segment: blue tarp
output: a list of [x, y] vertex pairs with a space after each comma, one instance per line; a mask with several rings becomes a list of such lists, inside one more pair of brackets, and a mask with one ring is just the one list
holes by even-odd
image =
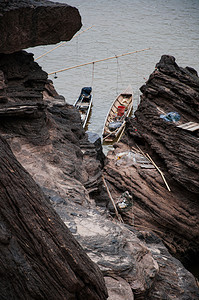
[[109, 130], [112, 131], [116, 130], [117, 128], [121, 127], [122, 123], [123, 122], [116, 121], [114, 122], [110, 122], [108, 126]]
[[91, 95], [92, 88], [90, 87], [83, 87], [82, 89], [79, 97], [78, 100], [83, 100], [85, 98], [90, 99]]
[[92, 88], [90, 87], [84, 87], [83, 89], [82, 87], [81, 93], [82, 95], [89, 96], [91, 94]]
[[161, 118], [168, 122], [176, 122], [180, 120], [180, 116], [178, 112], [170, 112], [168, 113], [164, 115], [162, 115], [164, 114], [160, 115], [160, 119]]

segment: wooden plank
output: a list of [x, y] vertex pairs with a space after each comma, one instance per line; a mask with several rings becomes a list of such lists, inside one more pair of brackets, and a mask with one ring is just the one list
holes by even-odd
[[186, 124], [185, 124], [184, 128], [187, 129], [189, 129], [196, 125], [197, 127], [199, 124], [197, 123], [190, 122]]
[[190, 125], [191, 124], [193, 123], [191, 122], [187, 122], [189, 123], [186, 123], [176, 126], [183, 129]]
[[121, 216], [118, 211], [114, 201], [112, 197], [111, 193], [105, 180], [104, 176], [102, 176], [102, 178], [103, 182], [108, 194], [109, 198], [110, 199], [112, 203], [117, 217], [120, 222], [124, 223], [124, 222]]
[[143, 160], [137, 160], [136, 158], [136, 162], [142, 164], [149, 164], [149, 161]]
[[143, 155], [145, 157], [151, 162], [158, 171], [160, 174], [168, 190], [171, 191], [171, 190], [165, 178], [163, 173], [158, 167], [149, 155], [148, 153], [145, 154], [140, 147], [136, 144], [136, 145], [139, 150]]
[[188, 128], [192, 126], [194, 124], [198, 124], [193, 122], [192, 122], [188, 122], [183, 124], [177, 126], [177, 127], [182, 128]]
[[199, 130], [199, 124], [197, 125], [192, 127], [186, 130], [193, 131], [191, 132], [198, 130]]
[[178, 125], [177, 127], [185, 130], [192, 131], [192, 132], [198, 130], [199, 130], [199, 123], [193, 122], [187, 122], [189, 123], [185, 123], [181, 125]]
[[150, 169], [155, 169], [155, 167], [153, 165], [149, 164], [143, 164], [145, 165], [140, 165], [141, 168]]

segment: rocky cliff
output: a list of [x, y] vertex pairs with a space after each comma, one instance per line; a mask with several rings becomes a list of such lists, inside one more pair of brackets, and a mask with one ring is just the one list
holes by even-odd
[[49, 202], [32, 178], [16, 159], [6, 141], [1, 136], [0, 141], [0, 200], [1, 204], [0, 217], [0, 285], [1, 299], [72, 299], [106, 299], [106, 290], [104, 280], [98, 267], [88, 257], [54, 210]]
[[[161, 296], [163, 300], [166, 294], [171, 300], [174, 294], [178, 298], [182, 296], [197, 299], [198, 293], [195, 281], [192, 275], [184, 269], [180, 262], [172, 258], [159, 239], [147, 230], [153, 230], [157, 234], [156, 228], [152, 226], [152, 220], [149, 226], [137, 227], [137, 221], [134, 214], [127, 217], [122, 213], [123, 220], [132, 225], [126, 228], [120, 222], [115, 223], [106, 209], [100, 209], [95, 206], [95, 202], [105, 206], [110, 201], [102, 181], [102, 164], [98, 157], [95, 145], [89, 142], [87, 135], [82, 128], [79, 113], [70, 105], [66, 104], [63, 98], [56, 93], [51, 82], [47, 80], [46, 74], [34, 61], [32, 55], [23, 51], [7, 55], [3, 54], [2, 57], [6, 57], [7, 64], [3, 63], [5, 59], [1, 60], [1, 91], [2, 95], [0, 133], [6, 139], [17, 159], [25, 168], [40, 187], [64, 222], [89, 256], [100, 268], [103, 273], [107, 288], [112, 298], [126, 299], [155, 299]], [[128, 179], [126, 168], [119, 166], [124, 173], [120, 175], [120, 179], [128, 181], [128, 190], [123, 181], [121, 186], [114, 169], [116, 185], [121, 188], [116, 196], [120, 196], [122, 191], [130, 191], [129, 187], [137, 180], [136, 186], [145, 184], [143, 178]], [[31, 207], [26, 207], [29, 219], [26, 219], [26, 213], [21, 210], [21, 202], [15, 202], [15, 206], [6, 210], [17, 208], [21, 215], [24, 214], [24, 223], [30, 226], [29, 221], [32, 214]], [[102, 279], [100, 276], [98, 293], [102, 300], [106, 293]], [[109, 174], [113, 171], [111, 166], [105, 166], [105, 174], [109, 188], [111, 182]], [[159, 184], [158, 188], [162, 188], [165, 194], [164, 186], [156, 174], [154, 176]], [[36, 201], [35, 206], [40, 217], [40, 203]], [[11, 174], [3, 171], [8, 181]], [[128, 221], [134, 217], [135, 224]], [[22, 190], [15, 192], [25, 194]], [[137, 232], [136, 229], [141, 229], [142, 233]], [[48, 245], [44, 244], [43, 247], [48, 249]], [[116, 163], [122, 163], [121, 158]], [[35, 190], [30, 186], [29, 191]], [[98, 299], [96, 294], [93, 299]], [[113, 192], [113, 198], [117, 199]], [[140, 213], [145, 213], [143, 209]], [[187, 291], [182, 293], [182, 289]], [[12, 228], [13, 224], [8, 228]]]
[[115, 150], [109, 154], [106, 166], [106, 176], [113, 189], [116, 200], [122, 192], [128, 191], [133, 198], [133, 207], [122, 211], [125, 222], [132, 224], [132, 219], [137, 228], [145, 227], [152, 230], [161, 237], [171, 252], [185, 262], [190, 261], [196, 263], [198, 255], [198, 245], [199, 224], [198, 220], [199, 208], [199, 157], [198, 153], [199, 147], [199, 79], [196, 71], [192, 68], [182, 68], [177, 65], [174, 57], [164, 55], [149, 78], [145, 85], [141, 87], [142, 94], [140, 103], [134, 117], [127, 122], [127, 129], [123, 144], [115, 145]]
[[[164, 238], [168, 235], [157, 228], [153, 213], [150, 220], [145, 210], [146, 205], [137, 205], [134, 214], [120, 212], [127, 225], [115, 220], [106, 208], [109, 198], [102, 179], [103, 156], [99, 145], [93, 141], [93, 135], [86, 134], [82, 127], [80, 117], [77, 111], [55, 92], [52, 82], [48, 81], [47, 75], [34, 60], [32, 55], [24, 51], [12, 52], [32, 45], [24, 38], [24, 44], [16, 42], [16, 48], [12, 48], [8, 42], [8, 49], [1, 50], [0, 59], [0, 142], [1, 146], [0, 157], [1, 221], [0, 246], [1, 250], [0, 261], [0, 289], [3, 299], [80, 299], [106, 299], [108, 288], [109, 300], [136, 299], [199, 299], [199, 294], [195, 279], [183, 266], [179, 261], [172, 257], [155, 233]], [[159, 192], [163, 198], [167, 195], [161, 179], [157, 173], [145, 173], [141, 169], [136, 177], [134, 172], [129, 176], [123, 165], [116, 169], [116, 164], [122, 163], [122, 158], [113, 154], [113, 165], [109, 164], [109, 158], [105, 168], [104, 175], [114, 197], [123, 205], [125, 199], [121, 197], [122, 192], [131, 200], [128, 190], [133, 196], [133, 202], [129, 202], [132, 211], [138, 195], [145, 200], [149, 198], [154, 204], [150, 211], [157, 205], [156, 198]], [[2, 7], [5, 14], [10, 13], [10, 7], [18, 3], [21, 14], [14, 10], [13, 17], [21, 16], [20, 25], [26, 14], [22, 14], [24, 7], [31, 5], [33, 24], [40, 24], [44, 15], [48, 21], [56, 10], [58, 16], [64, 9], [78, 13], [77, 10], [66, 5], [47, 3], [48, 9], [44, 9], [44, 1], [4, 2]], [[41, 43], [53, 43], [53, 29], [58, 19], [52, 17], [48, 30], [48, 41], [43, 37]], [[127, 131], [129, 142], [135, 147], [133, 137], [135, 131], [130, 122]], [[143, 220], [140, 228], [135, 214], [138, 206], [138, 216], [146, 216], [150, 221], [146, 225]], [[79, 15], [73, 19], [77, 31], [80, 25]], [[122, 147], [127, 147], [126, 144], [120, 144], [117, 150], [121, 152]], [[39, 37], [42, 31], [42, 26], [39, 31], [34, 33]], [[33, 40], [39, 45], [36, 35]], [[138, 143], [144, 151], [143, 143]], [[153, 189], [153, 197], [148, 196]], [[101, 204], [101, 208], [97, 207], [95, 203]], [[172, 238], [170, 231], [167, 238]], [[70, 36], [72, 31], [66, 30]], [[12, 21], [18, 24], [18, 19]], [[58, 40], [62, 39], [56, 34]], [[168, 214], [163, 214], [165, 219]], [[190, 240], [186, 237], [186, 242]]]
[[1, 1], [0, 6], [0, 26], [1, 30], [0, 45], [0, 53], [12, 53], [24, 49], [40, 45], [45, 45], [59, 43], [57, 42], [70, 40], [73, 36], [81, 27], [81, 18], [77, 9], [66, 4], [56, 3], [49, 1], [23, 0], [11, 0], [7, 1]]
[[[70, 197], [79, 203], [83, 200], [88, 206], [89, 192], [93, 191], [97, 177], [90, 181], [91, 189], [87, 191], [83, 184], [78, 180], [81, 176], [83, 183], [89, 179], [89, 167], [86, 171], [82, 165], [83, 155], [79, 146], [81, 138], [83, 144], [88, 143], [87, 139], [83, 142], [85, 134], [80, 125], [80, 118], [77, 112], [65, 103], [64, 99], [55, 93], [47, 79], [47, 74], [34, 62], [33, 55], [20, 50], [26, 47], [42, 44], [58, 42], [63, 39], [68, 40], [81, 27], [80, 16], [77, 9], [61, 4], [33, 1], [4, 1], [1, 5], [0, 23], [3, 30], [0, 39], [0, 140], [1, 147], [0, 156], [1, 165], [0, 172], [1, 207], [0, 212], [0, 262], [0, 287], [1, 299], [107, 299], [107, 292], [104, 279], [100, 270], [89, 258], [79, 243], [75, 240], [42, 191], [50, 187], [65, 197]], [[27, 170], [32, 170], [30, 175], [15, 158], [9, 146], [5, 140], [7, 140], [18, 157]], [[95, 146], [91, 145], [91, 162], [95, 152]], [[52, 93], [57, 97], [53, 99], [55, 106], [51, 105]], [[73, 118], [73, 124], [67, 128], [67, 125]], [[94, 164], [99, 168], [100, 163], [94, 160]], [[63, 160], [66, 155], [69, 160]], [[69, 192], [74, 189], [73, 195]]]

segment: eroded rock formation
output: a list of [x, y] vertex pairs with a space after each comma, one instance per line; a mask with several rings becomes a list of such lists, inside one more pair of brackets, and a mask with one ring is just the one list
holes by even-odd
[[0, 200], [1, 204], [0, 217], [0, 285], [1, 299], [75, 299], [106, 299], [106, 290], [104, 281], [101, 273], [99, 269], [88, 257], [61, 220], [45, 197], [41, 190], [31, 177], [15, 158], [5, 140], [0, 137]]
[[77, 9], [66, 4], [57, 3], [49, 1], [23, 0], [10, 0], [8, 1], [1, 1], [0, 6], [0, 26], [1, 30], [0, 41], [0, 53], [12, 53], [24, 49], [40, 45], [45, 45], [57, 43], [61, 41], [69, 41], [73, 36], [81, 27], [81, 18]]
[[[133, 208], [124, 210], [122, 214], [125, 222], [132, 224], [132, 217], [137, 228], [145, 227], [152, 230], [163, 239], [169, 250], [183, 261], [196, 262], [198, 256], [199, 214], [199, 157], [198, 152], [199, 148], [198, 129], [194, 132], [177, 127], [188, 122], [199, 123], [199, 79], [196, 71], [191, 68], [182, 68], [177, 65], [173, 57], [164, 55], [160, 61], [146, 83], [141, 89], [142, 93], [140, 105], [135, 113], [135, 117], [127, 122], [127, 129], [123, 144], [115, 145], [115, 150], [109, 154], [105, 170], [105, 174], [115, 199], [119, 199], [122, 192], [128, 191], [133, 197]], [[146, 155], [150, 156], [163, 173], [167, 184], [171, 191], [169, 191], [161, 175]], [[177, 120], [171, 121], [165, 119], [168, 113], [177, 113]]]
[[64, 221], [67, 226], [92, 260], [97, 263], [104, 275], [109, 294], [111, 300], [126, 300], [141, 299], [146, 300], [165, 299], [193, 299], [197, 300], [199, 297], [199, 292], [194, 278], [183, 266], [179, 261], [171, 256], [161, 241], [156, 235], [145, 230], [137, 231], [134, 226], [130, 226], [117, 222], [113, 222], [109, 215], [102, 210], [90, 209], [75, 205], [60, 197], [51, 191], [50, 199], [53, 206]]
[[[89, 198], [89, 193], [95, 192], [98, 188], [100, 184], [101, 164], [99, 160], [96, 160], [97, 153], [93, 144], [89, 143], [86, 135], [81, 126], [81, 121], [78, 112], [70, 105], [66, 104], [63, 98], [56, 95], [55, 99], [49, 93], [47, 75], [33, 60], [33, 56], [23, 51], [8, 55], [0, 55], [0, 60], [2, 79], [2, 83], [1, 94], [4, 99], [0, 109], [1, 119], [1, 134], [7, 138], [14, 152], [20, 161], [38, 183], [43, 187], [52, 188], [60, 192], [62, 196], [72, 197], [76, 202], [81, 203]], [[53, 90], [51, 90], [51, 94], [55, 96]], [[45, 100], [43, 100], [43, 91], [45, 95]], [[3, 61], [7, 61], [6, 66]]]
[[[180, 200], [166, 191], [161, 178], [154, 169], [144, 171], [135, 165], [132, 172], [132, 164], [125, 169], [121, 158], [115, 160], [115, 154], [130, 148], [121, 143], [109, 159], [104, 174], [115, 200], [119, 198], [123, 191], [128, 191], [134, 196], [132, 210], [120, 211], [124, 220], [133, 226], [121, 224], [113, 219], [105, 208], [96, 208], [95, 203], [106, 207], [109, 198], [102, 181], [102, 171], [104, 156], [101, 150], [101, 146], [93, 134], [87, 135], [83, 130], [78, 112], [55, 92], [52, 82], [48, 81], [46, 73], [34, 62], [32, 54], [19, 50], [36, 45], [48, 44], [70, 39], [81, 26], [81, 20], [77, 9], [64, 4], [57, 4], [51, 2], [25, 1], [4, 1], [1, 5], [0, 23], [2, 31], [0, 39], [0, 171], [1, 208], [0, 213], [0, 290], [2, 299], [101, 299], [107, 299], [107, 294], [104, 279], [109, 293], [109, 300], [124, 299], [195, 299], [199, 298], [198, 290], [194, 277], [183, 268], [182, 264], [171, 256], [159, 238], [145, 229], [150, 229], [157, 233], [172, 250], [181, 253], [190, 249], [194, 251], [197, 245], [193, 238], [197, 235], [191, 218], [190, 223], [186, 223], [190, 213], [195, 219], [195, 202], [190, 199], [191, 207], [185, 210]], [[140, 131], [135, 127], [134, 121], [128, 124], [128, 142], [135, 147], [132, 136], [143, 150], [150, 149], [150, 143], [146, 143], [140, 135]], [[192, 188], [188, 188], [191, 181], [187, 175], [186, 184], [186, 195], [197, 195], [197, 178]], [[179, 228], [185, 220], [180, 239], [185, 231], [185, 236], [178, 244], [178, 238], [171, 229], [173, 224]], [[168, 59], [166, 64], [161, 62], [157, 68], [161, 69], [178, 70], [177, 66]], [[157, 194], [161, 202], [167, 195], [172, 204], [167, 210], [167, 201], [163, 201], [164, 213], [160, 216], [160, 204], [157, 205]], [[182, 176], [178, 176], [175, 184], [170, 180], [172, 190], [178, 195], [179, 185], [183, 183]], [[197, 89], [197, 82], [195, 71], [189, 68], [187, 72], [192, 74], [195, 79], [193, 86]], [[171, 208], [174, 209], [166, 224], [162, 226], [162, 218], [167, 218]], [[193, 107], [198, 108], [193, 93], [191, 99]], [[179, 210], [183, 214], [174, 222], [174, 217]], [[192, 232], [188, 235], [188, 226], [192, 226]], [[186, 84], [191, 79], [182, 77]], [[184, 115], [189, 108], [186, 104], [184, 108]], [[193, 169], [198, 167], [194, 160]], [[176, 201], [180, 205], [177, 210]], [[139, 126], [144, 126], [140, 120]], [[164, 231], [167, 224], [169, 229]], [[143, 229], [139, 233], [136, 229]], [[152, 212], [150, 218], [148, 212]], [[162, 168], [166, 169], [163, 163]]]
[[[28, 171], [46, 195], [57, 212], [91, 259], [99, 266], [104, 275], [106, 284], [113, 299], [117, 297], [141, 298], [158, 299], [160, 294], [162, 298], [171, 284], [167, 276], [168, 272], [174, 283], [169, 293], [171, 300], [173, 295], [180, 295], [182, 288], [187, 289], [183, 296], [197, 299], [198, 295], [196, 284], [192, 275], [184, 269], [182, 265], [171, 257], [163, 245], [155, 238], [146, 238], [150, 233], [138, 233], [133, 226], [126, 228], [120, 224], [114, 224], [105, 210], [100, 211], [96, 208], [93, 200], [104, 205], [108, 202], [108, 196], [102, 183], [101, 171], [102, 161], [99, 157], [95, 146], [89, 142], [87, 136], [82, 128], [79, 113], [70, 105], [66, 104], [64, 99], [56, 93], [51, 82], [47, 80], [46, 74], [33, 60], [33, 56], [23, 51], [6, 56], [7, 63], [2, 58], [1, 63], [1, 94], [3, 99], [0, 110], [1, 114], [0, 133], [8, 142], [17, 158]], [[20, 214], [23, 215], [24, 227], [28, 230], [35, 226], [35, 234], [37, 239], [37, 224], [42, 216], [43, 227], [45, 231], [45, 219], [43, 213], [49, 217], [49, 204], [43, 195], [36, 197], [42, 197], [42, 203], [34, 201], [34, 213], [38, 207], [36, 217], [29, 206], [21, 207], [22, 203], [15, 201], [15, 206]], [[103, 283], [100, 278], [97, 294], [92, 296], [96, 299], [105, 297], [106, 293]], [[55, 215], [53, 221], [53, 228], [59, 236], [59, 228]], [[23, 194], [22, 200], [28, 203], [29, 196], [26, 200], [26, 192], [17, 190], [18, 195]], [[31, 178], [31, 186], [27, 187], [30, 193], [34, 188], [34, 184]], [[14, 225], [9, 223], [9, 229], [16, 240], [15, 233], [11, 230]], [[37, 289], [32, 285], [33, 293], [37, 294]], [[48, 251], [48, 244], [43, 243], [43, 247]], [[26, 224], [33, 218], [36, 223]], [[34, 274], [31, 269], [30, 275], [34, 279]], [[19, 252], [18, 244], [14, 251]], [[7, 225], [4, 218], [3, 228]], [[2, 281], [2, 289], [6, 282]], [[45, 291], [47, 283], [42, 287]], [[11, 168], [9, 177], [10, 178], [13, 168]], [[90, 281], [95, 285], [91, 276]], [[26, 172], [28, 181], [30, 176]], [[84, 293], [91, 294], [90, 290]], [[56, 247], [55, 252], [60, 253]], [[57, 292], [55, 288], [52, 294]], [[1, 170], [7, 177], [6, 172]], [[21, 276], [17, 272], [16, 276]], [[25, 219], [27, 213], [28, 219]], [[24, 282], [24, 286], [28, 283]], [[9, 150], [12, 159], [12, 154]]]
[[[165, 296], [169, 286], [173, 281], [172, 287], [167, 295], [172, 299], [173, 295], [180, 297], [184, 288], [183, 296], [198, 299], [198, 290], [193, 276], [183, 268], [179, 262], [171, 257], [166, 249], [156, 237], [151, 238], [148, 232], [138, 233], [135, 226], [126, 228], [120, 224], [114, 224], [106, 211], [97, 209], [93, 200], [104, 205], [108, 202], [108, 196], [102, 183], [101, 158], [99, 161], [96, 146], [90, 143], [81, 125], [80, 116], [73, 106], [66, 104], [63, 98], [56, 93], [51, 82], [47, 80], [46, 74], [33, 60], [32, 56], [23, 51], [7, 56], [8, 65], [3, 64], [5, 60], [1, 60], [1, 94], [4, 99], [1, 104], [1, 122], [0, 131], [2, 136], [7, 140], [20, 163], [25, 167], [49, 199], [57, 212], [91, 259], [99, 266], [104, 275], [106, 284], [113, 299], [120, 297], [132, 299], [154, 299]], [[97, 295], [93, 295], [94, 299], [107, 296], [103, 284], [100, 280], [98, 288], [102, 291], [97, 291]], [[30, 209], [25, 207], [28, 217], [32, 219], [32, 212], [27, 213]], [[53, 229], [59, 232], [56, 221], [53, 221], [55, 225]], [[16, 202], [20, 215], [21, 203]], [[18, 74], [19, 66], [22, 75]], [[38, 219], [41, 213], [38, 209]], [[33, 285], [33, 292], [37, 294]], [[35, 189], [29, 187], [30, 191]]]
[[[67, 5], [41, 1], [5, 1], [1, 4], [1, 12], [0, 21], [2, 32], [0, 39], [0, 139], [0, 188], [1, 192], [0, 229], [0, 278], [0, 291], [2, 299], [107, 299], [107, 292], [102, 274], [97, 265], [90, 260], [81, 247], [68, 230], [43, 193], [39, 185], [45, 190], [49, 185], [65, 197], [69, 194], [73, 200], [79, 203], [84, 202], [88, 205], [89, 193], [82, 184], [89, 178], [89, 172], [85, 171], [83, 165], [83, 155], [79, 146], [79, 138], [86, 138], [81, 126], [77, 131], [76, 124], [80, 125], [80, 118], [78, 114], [71, 106], [66, 104], [63, 98], [55, 94], [47, 79], [47, 74], [33, 61], [33, 55], [20, 50], [24, 48], [42, 44], [56, 43], [62, 40], [69, 40], [81, 26], [81, 20], [78, 10]], [[13, 150], [26, 168], [32, 171], [30, 175], [15, 158], [5, 139], [9, 142]], [[63, 129], [63, 125], [70, 121], [72, 116], [74, 122], [67, 130]], [[95, 189], [96, 178], [90, 181], [92, 186], [90, 190]], [[95, 147], [91, 145], [92, 158]], [[67, 152], [68, 160], [63, 160]], [[100, 161], [95, 164], [100, 169]], [[79, 177], [83, 178], [82, 183], [78, 181]], [[72, 196], [69, 189], [75, 190]], [[71, 185], [67, 183], [66, 177], [70, 181]], [[77, 137], [73, 131], [79, 132]], [[60, 122], [60, 128], [55, 124]], [[54, 104], [49, 103], [53, 98]], [[42, 99], [46, 96], [46, 102]], [[88, 153], [90, 143], [88, 141]], [[38, 184], [36, 184], [32, 177], [36, 180]], [[73, 114], [69, 113], [71, 108]]]

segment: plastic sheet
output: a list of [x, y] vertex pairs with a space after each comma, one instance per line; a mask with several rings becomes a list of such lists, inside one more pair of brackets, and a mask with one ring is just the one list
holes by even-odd
[[164, 115], [162, 115], [164, 114], [160, 115], [160, 119], [161, 118], [168, 122], [176, 122], [180, 120], [180, 116], [178, 112], [170, 112], [168, 113]]
[[122, 152], [117, 154], [116, 157], [116, 165], [126, 165], [130, 166], [136, 163], [135, 154], [133, 152], [129, 151], [127, 152]]
[[109, 130], [112, 131], [116, 130], [117, 128], [121, 127], [122, 123], [123, 122], [116, 121], [114, 122], [110, 122], [108, 126]]

